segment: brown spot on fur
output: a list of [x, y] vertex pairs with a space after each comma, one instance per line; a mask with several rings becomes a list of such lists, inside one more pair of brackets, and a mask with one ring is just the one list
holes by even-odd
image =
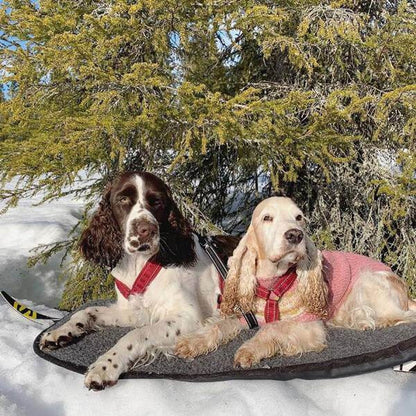
[[106, 366], [102, 366], [102, 369], [105, 370], [106, 370]]
[[118, 368], [118, 364], [114, 364], [113, 366], [114, 368]]
[[112, 359], [109, 358], [107, 361], [112, 362]]
[[181, 333], [180, 329], [177, 329], [176, 331], [176, 335], [179, 336]]
[[131, 344], [127, 346], [127, 348], [130, 352], [132, 349], [132, 345]]
[[84, 327], [84, 324], [80, 322], [76, 323], [76, 326], [81, 329], [85, 328]]

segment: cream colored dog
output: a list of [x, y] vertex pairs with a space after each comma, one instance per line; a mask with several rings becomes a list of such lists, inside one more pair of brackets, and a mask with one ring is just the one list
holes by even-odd
[[[305, 233], [305, 220], [302, 212], [292, 200], [282, 197], [273, 197], [261, 202], [254, 211], [249, 229], [240, 242], [229, 261], [229, 272], [226, 281], [221, 310], [225, 316], [222, 320], [212, 321], [198, 331], [179, 339], [176, 348], [176, 354], [181, 357], [195, 357], [209, 352], [232, 339], [247, 326], [238, 311], [253, 311], [262, 327], [255, 335], [238, 349], [235, 356], [235, 365], [247, 368], [265, 358], [280, 354], [289, 356], [311, 351], [320, 351], [326, 347], [326, 324], [360, 330], [372, 329], [416, 321], [416, 303], [408, 298], [406, 286], [386, 265], [366, 257], [351, 253], [319, 251]], [[291, 277], [293, 281], [282, 296], [277, 296], [279, 286], [289, 281]]]

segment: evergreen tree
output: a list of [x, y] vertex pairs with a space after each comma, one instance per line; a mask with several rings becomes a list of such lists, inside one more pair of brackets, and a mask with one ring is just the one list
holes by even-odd
[[416, 47], [415, 3], [402, 1], [377, 2], [362, 0], [327, 1], [185, 0], [101, 0], [97, 1], [5, 0], [0, 5], [1, 81], [7, 88], [7, 99], [0, 101], [0, 174], [3, 185], [17, 176], [19, 185], [13, 190], [2, 189], [1, 196], [12, 207], [23, 197], [41, 193], [46, 201], [69, 194], [87, 197], [85, 216], [66, 241], [45, 248], [35, 260], [43, 260], [59, 249], [71, 252], [74, 260], [65, 272], [70, 275], [62, 307], [71, 308], [92, 297], [111, 296], [111, 281], [106, 272], [82, 262], [76, 250], [77, 238], [105, 182], [124, 169], [146, 169], [163, 177], [172, 187], [188, 217], [203, 231], [222, 230], [237, 233], [246, 227], [251, 209], [260, 199], [276, 191], [295, 197], [311, 218], [310, 227], [319, 245], [354, 250], [386, 260], [407, 279], [416, 295], [415, 128], [416, 69], [414, 54]]

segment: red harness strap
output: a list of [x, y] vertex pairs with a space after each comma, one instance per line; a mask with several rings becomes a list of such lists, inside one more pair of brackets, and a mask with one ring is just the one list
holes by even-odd
[[161, 265], [155, 262], [155, 255], [147, 261], [137, 277], [131, 289], [121, 281], [115, 278], [115, 283], [118, 289], [123, 296], [127, 299], [130, 295], [135, 294], [139, 294], [144, 293], [148, 286], [154, 279], [163, 267]]
[[[256, 295], [261, 298], [266, 300], [266, 303], [264, 312], [264, 316], [266, 323], [277, 321], [280, 317], [280, 313], [278, 303], [279, 299], [288, 291], [295, 281], [297, 277], [296, 270], [291, 268], [287, 273], [280, 277], [276, 284], [272, 289], [268, 289], [262, 286], [258, 285], [256, 288]], [[272, 299], [269, 297], [273, 295], [277, 296]]]
[[[139, 294], [144, 293], [148, 286], [154, 279], [158, 274], [162, 268], [162, 266], [154, 261], [156, 256], [152, 256], [145, 264], [143, 268], [137, 277], [131, 289], [125, 284], [118, 279], [114, 278], [115, 284], [122, 295], [127, 299], [130, 295], [135, 294]], [[224, 287], [224, 282], [221, 276], [219, 274], [219, 284], [221, 293], [218, 297], [217, 302], [217, 308], [219, 308], [222, 300], [222, 295]]]

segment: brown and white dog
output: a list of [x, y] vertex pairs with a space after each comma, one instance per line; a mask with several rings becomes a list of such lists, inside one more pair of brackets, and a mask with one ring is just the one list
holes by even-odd
[[[105, 326], [137, 327], [119, 340], [116, 345], [100, 357], [90, 366], [85, 378], [85, 386], [98, 391], [116, 383], [121, 373], [125, 372], [135, 363], [144, 363], [159, 353], [172, 353], [178, 336], [189, 333], [201, 326], [207, 319], [218, 315], [217, 302], [220, 292], [218, 275], [214, 266], [201, 248], [189, 222], [183, 217], [174, 201], [167, 185], [156, 176], [145, 172], [126, 172], [107, 186], [98, 209], [83, 234], [80, 243], [81, 250], [86, 259], [111, 268], [116, 281], [117, 302], [109, 307], [89, 307], [74, 314], [68, 322], [43, 336], [40, 344], [41, 348], [58, 348], [95, 329]], [[137, 277], [150, 259], [162, 269], [151, 276], [152, 280], [143, 293], [129, 294], [129, 289], [133, 287]], [[217, 243], [230, 254], [237, 241], [230, 238], [217, 236]]]
[[303, 213], [290, 198], [274, 197], [261, 202], [254, 211], [249, 229], [229, 260], [230, 271], [226, 280], [221, 310], [229, 317], [199, 329], [193, 334], [181, 337], [176, 348], [177, 355], [183, 357], [194, 357], [216, 349], [220, 345], [233, 339], [246, 325], [236, 313], [236, 306], [246, 312], [252, 310], [263, 327], [237, 350], [234, 364], [246, 368], [265, 358], [280, 354], [289, 356], [311, 351], [320, 351], [326, 347], [326, 333], [324, 324], [360, 330], [379, 328], [407, 322], [416, 322], [416, 303], [408, 298], [406, 286], [387, 266], [370, 258], [351, 253], [319, 251], [305, 233], [305, 222]]

